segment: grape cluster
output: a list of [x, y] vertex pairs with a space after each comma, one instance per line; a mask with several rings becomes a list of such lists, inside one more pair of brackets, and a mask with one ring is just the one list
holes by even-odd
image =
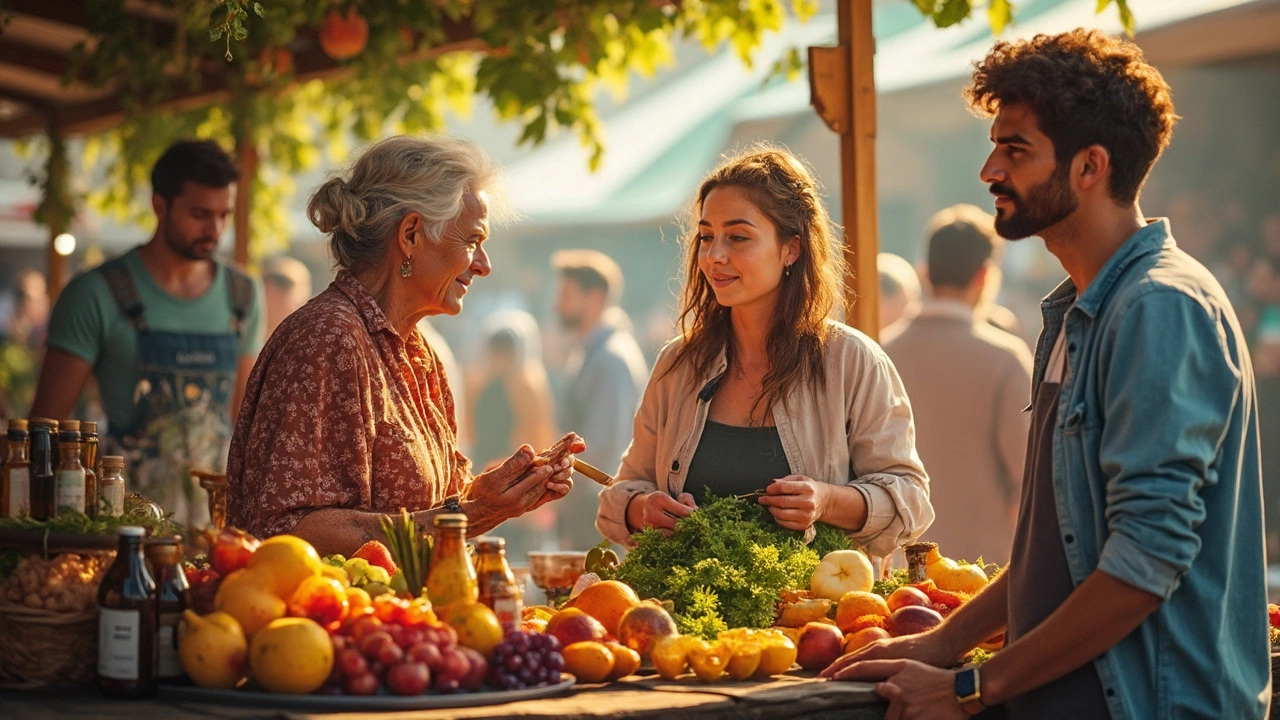
[[488, 673], [488, 662], [476, 650], [458, 645], [455, 631], [447, 625], [408, 625], [382, 622], [371, 614], [347, 622], [331, 638], [335, 653], [334, 668], [322, 692], [368, 695], [376, 694], [382, 686], [396, 695], [419, 695], [431, 689], [442, 694], [478, 690]]
[[515, 631], [508, 634], [493, 652], [489, 674], [489, 684], [500, 690], [513, 690], [546, 685], [559, 682], [564, 665], [560, 642], [553, 636], [532, 632]]

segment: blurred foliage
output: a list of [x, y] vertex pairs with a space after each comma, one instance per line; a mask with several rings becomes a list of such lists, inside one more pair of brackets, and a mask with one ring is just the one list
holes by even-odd
[[[818, 0], [312, 0], [165, 0], [177, 17], [176, 32], [167, 32], [127, 9], [130, 0], [97, 0], [84, 6], [92, 42], [77, 47], [69, 76], [119, 88], [127, 117], [118, 127], [91, 136], [84, 150], [86, 167], [104, 163], [105, 182], [87, 194], [95, 208], [124, 219], [148, 215], [147, 189], [150, 166], [169, 143], [183, 135], [215, 139], [231, 150], [239, 127], [262, 159], [253, 182], [252, 257], [275, 250], [290, 233], [286, 210], [294, 193], [292, 174], [318, 166], [324, 154], [337, 163], [349, 153], [348, 137], [362, 142], [390, 133], [412, 133], [443, 128], [446, 110], [466, 116], [477, 93], [490, 97], [499, 119], [520, 125], [519, 145], [537, 145], [558, 129], [578, 136], [591, 169], [601, 165], [606, 143], [593, 100], [601, 87], [622, 99], [633, 74], [648, 77], [673, 62], [675, 43], [693, 38], [713, 54], [727, 45], [748, 67], [766, 35], [781, 30], [789, 14], [804, 22], [818, 11]], [[329, 15], [354, 10], [368, 26], [368, 40], [358, 55], [340, 62], [346, 72], [324, 80], [295, 81], [291, 49], [312, 47]], [[202, 106], [156, 112], [154, 108], [176, 92], [196, 89], [217, 76], [224, 76], [230, 93]], [[977, 0], [908, 0], [942, 28], [972, 15]], [[1014, 18], [1010, 0], [985, 0], [989, 22], [997, 33]], [[803, 68], [800, 50], [791, 48], [772, 68], [775, 73], [796, 79]], [[57, 210], [74, 202], [65, 185], [48, 187]], [[1130, 31], [1134, 22], [1125, 0], [1099, 0], [1099, 12], [1114, 2]], [[449, 47], [454, 31], [474, 41]]]

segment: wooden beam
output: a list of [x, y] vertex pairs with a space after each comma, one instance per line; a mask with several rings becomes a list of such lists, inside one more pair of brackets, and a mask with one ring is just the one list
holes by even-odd
[[849, 110], [849, 129], [840, 134], [842, 219], [845, 231], [845, 255], [850, 265], [850, 275], [846, 280], [846, 315], [848, 323], [876, 340], [879, 335], [879, 286], [876, 259], [879, 250], [875, 158], [876, 120], [876, 100], [873, 69], [875, 46], [872, 24], [872, 0], [837, 0], [839, 45], [848, 48], [850, 90], [848, 94]]

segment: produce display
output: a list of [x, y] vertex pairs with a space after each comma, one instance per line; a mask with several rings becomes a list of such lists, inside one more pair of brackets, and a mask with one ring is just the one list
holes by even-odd
[[69, 613], [80, 613], [95, 607], [98, 584], [110, 563], [110, 558], [104, 555], [65, 553], [50, 559], [32, 555], [21, 558], [6, 579], [0, 582], [0, 596], [6, 604], [29, 608]]

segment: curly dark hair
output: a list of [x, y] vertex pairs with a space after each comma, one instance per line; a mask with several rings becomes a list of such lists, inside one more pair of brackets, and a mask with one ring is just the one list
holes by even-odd
[[239, 171], [234, 160], [213, 140], [183, 140], [174, 143], [162, 154], [153, 167], [151, 177], [153, 192], [170, 201], [184, 192], [184, 186], [188, 181], [213, 188], [223, 189], [239, 179]]
[[843, 292], [846, 263], [838, 235], [823, 203], [821, 187], [805, 162], [783, 148], [762, 142], [723, 162], [703, 182], [688, 212], [686, 241], [686, 278], [678, 323], [684, 340], [668, 373], [682, 362], [691, 362], [697, 378], [708, 373], [722, 349], [731, 365], [734, 357], [729, 308], [720, 305], [698, 264], [700, 243], [697, 223], [708, 194], [717, 187], [738, 187], [774, 225], [780, 241], [799, 238], [800, 254], [783, 280], [766, 339], [770, 368], [763, 379], [762, 391], [749, 414], [752, 421], [763, 418], [797, 383], [810, 382], [820, 388], [826, 385], [823, 358], [830, 331], [826, 321]]
[[974, 113], [991, 118], [1004, 106], [1024, 103], [1037, 116], [1040, 130], [1052, 140], [1058, 165], [1066, 164], [1080, 150], [1096, 143], [1109, 150], [1112, 169], [1109, 194], [1119, 203], [1134, 203], [1152, 166], [1169, 143], [1176, 119], [1169, 86], [1157, 69], [1146, 61], [1138, 45], [1092, 30], [1078, 29], [1055, 35], [1040, 34], [1026, 41], [998, 42], [976, 67], [963, 95]]

